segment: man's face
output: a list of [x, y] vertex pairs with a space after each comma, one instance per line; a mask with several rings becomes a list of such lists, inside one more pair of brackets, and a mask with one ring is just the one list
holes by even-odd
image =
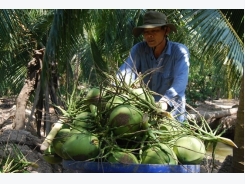
[[145, 28], [143, 32], [143, 36], [145, 40], [149, 46], [150, 47], [154, 47], [156, 46], [163, 41], [164, 38], [165, 40], [166, 31], [166, 27], [162, 28], [161, 27], [158, 27], [154, 28]]

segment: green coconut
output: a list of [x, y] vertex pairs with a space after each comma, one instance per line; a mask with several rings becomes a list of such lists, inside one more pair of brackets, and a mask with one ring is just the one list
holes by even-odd
[[125, 103], [126, 99], [124, 97], [120, 96], [113, 96], [115, 97], [111, 97], [108, 102], [107, 102], [105, 107], [107, 111], [108, 110], [111, 109], [121, 104]]
[[141, 130], [142, 127], [143, 115], [141, 111], [132, 105], [123, 104], [118, 106], [110, 113], [109, 122], [109, 124], [113, 131], [115, 135], [120, 135], [123, 137], [130, 137], [135, 136], [135, 133], [140, 130]]
[[173, 150], [167, 145], [165, 144], [159, 143], [161, 144], [151, 146], [151, 147], [143, 151], [142, 156], [142, 164], [158, 164], [173, 165], [177, 165], [178, 163], [177, 157]]
[[206, 151], [204, 143], [198, 138], [194, 136], [188, 135], [190, 136], [184, 136], [177, 139], [173, 147], [173, 151], [174, 151], [178, 159], [181, 164], [200, 164], [204, 158]]
[[163, 142], [167, 142], [173, 140], [177, 135], [178, 137], [181, 130], [179, 130], [178, 126], [173, 125], [169, 124], [162, 124], [159, 126], [159, 130], [157, 131], [159, 131], [163, 134], [159, 135], [159, 138], [160, 142], [165, 143]]
[[56, 154], [52, 144], [48, 147], [49, 148], [45, 150], [42, 156], [43, 156], [43, 159], [47, 162], [51, 164], [57, 164], [62, 162], [62, 158], [58, 155]]
[[79, 133], [88, 133], [89, 131], [87, 129], [80, 126], [76, 126], [76, 127], [71, 128], [70, 132], [72, 133], [70, 134]]
[[56, 154], [63, 158], [62, 149], [62, 147], [66, 140], [73, 134], [75, 134], [70, 132], [72, 131], [68, 128], [64, 128], [64, 129], [59, 130], [54, 139], [52, 143], [53, 145], [54, 150]]
[[133, 94], [130, 95], [131, 97], [135, 99], [136, 97], [136, 100], [138, 96], [139, 98], [147, 101], [151, 103], [151, 104], [155, 104], [155, 100], [153, 96], [153, 95], [150, 94], [148, 90], [141, 88], [135, 88], [137, 89], [132, 89]]
[[76, 115], [76, 116], [73, 121], [73, 123], [72, 121], [73, 126], [78, 127], [76, 126], [81, 127], [82, 127], [86, 129], [87, 128], [91, 128], [92, 125], [95, 120], [95, 119], [92, 113], [90, 112], [81, 112], [80, 114]]
[[102, 92], [100, 89], [100, 88], [93, 87], [95, 88], [91, 88], [88, 92], [85, 97], [84, 102], [86, 102], [86, 104], [92, 104], [97, 105], [100, 100], [101, 100], [102, 96], [106, 95], [105, 94], [105, 92]]
[[107, 161], [112, 163], [116, 163], [131, 164], [139, 164], [139, 162], [135, 155], [133, 153], [120, 151], [113, 151], [108, 157]]
[[66, 160], [73, 160], [84, 161], [86, 160], [95, 158], [99, 153], [99, 139], [95, 136], [89, 133], [80, 133], [78, 134], [74, 134], [69, 138], [68, 138], [64, 144], [63, 143], [62, 150], [63, 158]]

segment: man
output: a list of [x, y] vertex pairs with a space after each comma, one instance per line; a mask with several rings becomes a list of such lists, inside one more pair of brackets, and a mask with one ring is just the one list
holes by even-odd
[[183, 122], [186, 116], [185, 103], [185, 92], [188, 81], [189, 65], [189, 52], [187, 47], [182, 44], [168, 40], [168, 34], [172, 32], [177, 32], [176, 27], [167, 21], [167, 17], [162, 13], [155, 11], [148, 11], [144, 16], [144, 22], [142, 26], [135, 27], [133, 30], [133, 35], [137, 37], [142, 34], [143, 34], [144, 41], [140, 42], [133, 46], [128, 57], [123, 65], [121, 66], [117, 75], [122, 80], [131, 85], [139, 75], [143, 76], [143, 81], [150, 89], [156, 93], [154, 96], [156, 102], [161, 104], [162, 109], [170, 112], [178, 121]]

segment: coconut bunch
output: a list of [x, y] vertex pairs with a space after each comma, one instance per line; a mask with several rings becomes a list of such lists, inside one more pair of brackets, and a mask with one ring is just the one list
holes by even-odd
[[[162, 110], [155, 102], [152, 91], [143, 85], [130, 85], [114, 80], [112, 85], [91, 86], [80, 89], [75, 89], [68, 102], [66, 110], [58, 107], [63, 113], [59, 120], [54, 126], [49, 134], [46, 138], [41, 147], [42, 150], [50, 150], [44, 152], [44, 157], [49, 163], [59, 162], [63, 160], [91, 161], [96, 162], [105, 162], [129, 164], [165, 164], [169, 165], [188, 164], [199, 164], [205, 156], [208, 143], [213, 143], [214, 145], [219, 141], [235, 146], [232, 141], [215, 134], [206, 122], [200, 125], [195, 122], [186, 122], [182, 124], [174, 119], [170, 113]], [[53, 162], [51, 158], [55, 158]]]

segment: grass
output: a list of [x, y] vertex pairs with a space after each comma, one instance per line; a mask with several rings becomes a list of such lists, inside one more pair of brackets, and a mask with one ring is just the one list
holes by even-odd
[[26, 159], [26, 157], [21, 151], [18, 147], [18, 145], [14, 143], [8, 143], [6, 144], [2, 144], [4, 145], [0, 147], [0, 173], [27, 173], [31, 172], [27, 169], [31, 166], [32, 167], [38, 167], [38, 165], [36, 163], [30, 162]]

